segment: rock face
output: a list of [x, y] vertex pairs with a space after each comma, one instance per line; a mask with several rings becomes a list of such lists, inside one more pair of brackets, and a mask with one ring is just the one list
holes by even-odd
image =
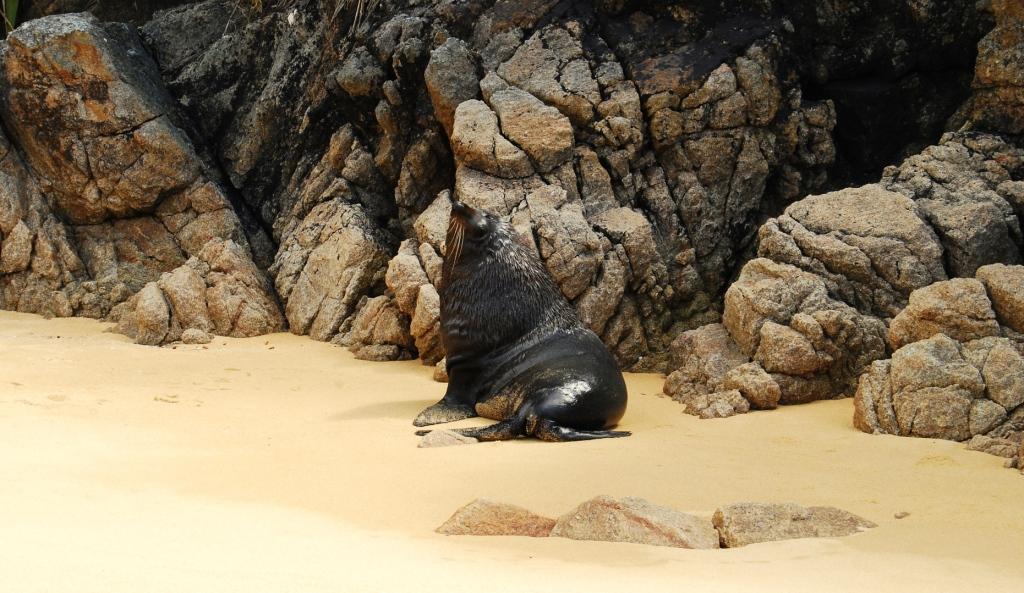
[[992, 4], [998, 25], [979, 42], [977, 63], [972, 84], [973, 94], [954, 119], [956, 123], [974, 128], [1016, 134], [1024, 133], [1024, 25], [1024, 12], [1015, 0], [994, 0]]
[[719, 548], [718, 534], [708, 520], [654, 504], [642, 499], [629, 497], [618, 500], [605, 496], [599, 496], [586, 502], [559, 518], [551, 532], [551, 536], [574, 539], [623, 542], [697, 549]]
[[874, 528], [875, 524], [851, 513], [832, 507], [804, 507], [791, 503], [738, 503], [725, 506], [715, 511], [712, 521], [721, 538], [721, 547], [732, 548], [763, 542], [812, 537], [842, 537]]
[[[3, 80], [0, 113], [15, 145], [2, 139], [4, 182], [0, 281], [3, 307], [52, 315], [108, 316], [116, 306], [153, 281], [195, 259], [216, 267], [218, 245], [231, 242], [230, 268], [216, 273], [264, 276], [253, 264], [246, 233], [213, 171], [196, 151], [153, 62], [149, 59], [136, 34], [126, 26], [101, 24], [89, 15], [71, 15], [33, 20], [18, 28], [0, 48], [0, 76]], [[246, 316], [249, 307], [223, 287], [241, 285], [215, 277], [204, 300], [218, 318], [198, 322], [203, 328], [231, 335], [262, 333], [282, 328], [274, 295], [264, 290], [251, 306], [261, 311], [263, 323]], [[171, 334], [177, 340], [182, 330], [163, 314], [155, 286], [140, 294], [134, 306], [146, 318], [133, 333], [146, 343], [159, 343]], [[243, 317], [222, 318], [230, 312]]]
[[437, 528], [436, 532], [448, 535], [507, 535], [537, 537], [547, 537], [551, 532], [555, 524], [554, 520], [537, 515], [523, 508], [508, 504], [494, 502], [484, 499], [477, 499], [456, 511], [444, 524]]
[[[972, 131], [954, 133], [883, 176], [880, 186], [800, 199], [825, 187], [831, 175], [871, 178], [904, 147], [927, 145], [967, 91], [974, 48], [991, 22], [974, 3], [898, 2], [882, 11], [875, 0], [852, 0], [825, 11], [773, 0], [726, 9], [708, 4], [486, 0], [376, 3], [358, 23], [349, 8], [305, 0], [278, 5], [207, 0], [156, 13], [137, 30], [73, 14], [30, 20], [0, 44], [0, 110], [6, 135], [0, 149], [0, 307], [50, 314], [114, 318], [143, 306], [149, 343], [208, 330], [182, 322], [194, 305], [171, 302], [160, 278], [200, 260], [208, 241], [229, 242], [273, 283], [269, 290], [253, 288], [255, 327], [281, 328], [272, 311], [278, 302], [289, 330], [347, 346], [366, 359], [417, 357], [431, 365], [442, 359], [437, 298], [450, 195], [507, 217], [534, 247], [564, 294], [626, 369], [676, 371], [668, 362], [677, 336], [728, 316], [747, 319], [723, 301], [729, 284], [753, 254], [816, 277], [818, 303], [760, 315], [751, 325], [725, 323], [741, 357], [718, 378], [692, 368], [677, 377], [675, 394], [697, 414], [715, 416], [841, 394], [877, 352], [876, 325], [897, 316], [913, 290], [951, 276], [972, 276], [979, 265], [1020, 262], [1021, 158], [1012, 141]], [[974, 94], [1006, 98], [999, 130], [1011, 131], [1016, 41], [1011, 3], [997, 3], [999, 27], [981, 46]], [[23, 3], [23, 17], [78, 10], [79, 0]], [[177, 2], [137, 2], [117, 14], [140, 24], [151, 11]], [[117, 2], [102, 0], [89, 8], [107, 16]], [[736, 290], [756, 300], [756, 289]]]

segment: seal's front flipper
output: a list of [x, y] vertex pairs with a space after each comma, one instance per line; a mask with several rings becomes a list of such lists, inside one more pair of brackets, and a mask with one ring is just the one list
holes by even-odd
[[608, 438], [618, 438], [630, 436], [632, 434], [627, 431], [614, 431], [606, 430], [590, 431], [578, 430], [556, 424], [554, 421], [544, 419], [538, 422], [533, 434], [537, 438], [544, 441], [553, 442], [560, 442], [579, 441]]
[[414, 420], [413, 425], [418, 427], [450, 422], [478, 416], [472, 406], [451, 404], [442, 399], [442, 400], [430, 406], [422, 411]]

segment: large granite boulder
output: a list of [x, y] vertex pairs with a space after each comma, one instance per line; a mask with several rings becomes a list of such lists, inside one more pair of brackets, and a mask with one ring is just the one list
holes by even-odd
[[980, 338], [1000, 335], [1000, 328], [984, 285], [978, 280], [971, 278], [957, 278], [946, 281], [941, 281], [914, 291], [910, 296], [909, 305], [891, 321], [889, 328], [889, 341], [894, 351], [905, 345], [942, 333], [962, 343]]
[[852, 307], [831, 297], [824, 279], [793, 266], [759, 258], [746, 263], [738, 279], [726, 293], [723, 323], [742, 352], [763, 368], [781, 389], [779, 403], [800, 403], [820, 399], [828, 399], [852, 394], [859, 374], [869, 363], [886, 355], [885, 326], [879, 319], [862, 314]]
[[881, 317], [892, 317], [903, 308], [913, 290], [947, 278], [942, 259], [943, 249], [936, 235], [923, 219], [920, 211], [913, 201], [874, 184], [806, 198], [788, 207], [782, 216], [768, 221], [760, 230], [758, 256], [795, 266], [821, 277], [831, 294], [862, 312]]
[[941, 333], [927, 339], [909, 344], [896, 351], [890, 360], [876, 361], [860, 379], [855, 398], [854, 425], [862, 431], [963, 441], [977, 435], [1018, 438], [1024, 426], [1024, 358], [1007, 338], [991, 337], [960, 343]]

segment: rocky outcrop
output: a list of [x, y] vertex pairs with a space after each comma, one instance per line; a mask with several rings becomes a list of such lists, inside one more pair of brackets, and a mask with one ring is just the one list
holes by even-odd
[[555, 525], [555, 521], [535, 514], [518, 506], [481, 499], [477, 499], [456, 511], [447, 521], [436, 529], [438, 533], [449, 535], [480, 535], [491, 536], [504, 535], [538, 537], [548, 537]]
[[[673, 45], [690, 45], [681, 27], [659, 6], [636, 17], [665, 19], [667, 47], [637, 46], [630, 35], [603, 27], [617, 9], [580, 3], [554, 13], [550, 1], [521, 6], [502, 0], [467, 8], [445, 3], [427, 8], [399, 2], [347, 31], [325, 25], [316, 3], [302, 1], [285, 13], [237, 14], [216, 0], [164, 12], [142, 29], [168, 87], [197, 124], [197, 133], [244, 202], [274, 233], [291, 262], [272, 268], [293, 331], [346, 343], [359, 300], [311, 288], [294, 295], [288, 289], [309, 246], [295, 253], [293, 234], [306, 225], [331, 226], [318, 206], [331, 200], [364, 207], [363, 235], [380, 237], [388, 258], [407, 258], [414, 250], [425, 274], [434, 263], [421, 247], [426, 242], [440, 259], [443, 237], [426, 240], [414, 226], [442, 190], [449, 189], [460, 199], [510, 217], [529, 238], [565, 294], [626, 368], [663, 368], [668, 345], [679, 332], [715, 320], [730, 261], [750, 245], [755, 220], [772, 201], [787, 201], [822, 183], [833, 156], [830, 131], [836, 120], [829, 104], [802, 99], [782, 23], [767, 20], [732, 39], [719, 14], [706, 15], [716, 38], [694, 43], [693, 56], [725, 40], [729, 49], [714, 52], [715, 63], [666, 86], [655, 79], [675, 76]], [[420, 358], [431, 363], [442, 357], [430, 304], [438, 282], [428, 278], [434, 292], [415, 279], [403, 284], [416, 298], [401, 297], [386, 283], [358, 283], [359, 296], [388, 296], [406, 318]], [[335, 138], [347, 128], [357, 157], [341, 157]], [[344, 301], [319, 323], [319, 305]], [[187, 22], [193, 34], [186, 45], [174, 34]]]
[[1024, 188], [1018, 179], [1024, 171], [1024, 151], [1002, 137], [989, 134], [966, 133], [946, 134], [937, 145], [929, 147], [904, 161], [900, 166], [887, 168], [883, 174], [880, 185], [913, 199], [925, 221], [935, 230], [945, 251], [944, 258], [949, 276], [972, 277], [980, 266], [993, 263], [1017, 264], [1021, 262], [1022, 235], [1020, 219], [1024, 212]]
[[[759, 229], [758, 258], [747, 263], [725, 296], [723, 320], [728, 336], [719, 333], [716, 347], [721, 354], [737, 349], [751, 361], [743, 376], [761, 386], [745, 388], [737, 381], [725, 382], [723, 373], [741, 365], [741, 357], [733, 356], [731, 365], [715, 374], [695, 372], [705, 358], [684, 340], [673, 344], [679, 355], [672, 357], [665, 391], [682, 400], [696, 399], [689, 411], [703, 417], [718, 417], [744, 411], [729, 390], [738, 390], [753, 407], [765, 407], [755, 389], [767, 394], [779, 389], [778, 403], [796, 403], [853, 394], [858, 376], [870, 363], [903, 346], [942, 333], [964, 342], [991, 336], [1003, 336], [1022, 341], [1013, 324], [1018, 315], [1017, 267], [986, 263], [1020, 261], [1020, 223], [1013, 205], [1021, 152], [1000, 137], [975, 134], [955, 134], [887, 172], [880, 183], [805, 198], [789, 206], [781, 216], [769, 220]], [[988, 295], [998, 300], [1002, 313], [997, 314]], [[977, 270], [980, 278], [945, 278], [973, 274]], [[996, 317], [1008, 319], [1001, 329]]]
[[582, 540], [611, 541], [695, 549], [719, 548], [718, 534], [709, 520], [651, 503], [643, 499], [628, 497], [618, 500], [605, 496], [599, 496], [581, 504], [575, 509], [559, 518], [551, 532], [551, 536]]
[[860, 379], [855, 398], [855, 425], [862, 431], [963, 441], [974, 437], [1008, 438], [1017, 443], [1024, 435], [1024, 349], [1017, 330], [998, 324], [993, 302], [997, 302], [1003, 313], [998, 319], [1014, 319], [1014, 307], [1019, 295], [1011, 288], [1024, 267], [1000, 265], [981, 267], [978, 275], [985, 280], [961, 279], [945, 281], [917, 290], [911, 295], [910, 305], [893, 320], [889, 328], [890, 341], [895, 351], [890, 359], [876, 361]]
[[722, 548], [733, 548], [763, 542], [812, 537], [843, 537], [877, 527], [874, 523], [841, 509], [819, 506], [805, 507], [792, 503], [736, 503], [716, 509], [712, 521], [720, 536]]
[[996, 26], [978, 43], [978, 55], [972, 84], [973, 94], [953, 118], [955, 126], [1014, 134], [1021, 134], [1024, 130], [1024, 13], [1019, 2], [1012, 0], [992, 0], [991, 5], [996, 17]]
[[[871, 167], [909, 142], [934, 138], [932, 129], [950, 112], [987, 21], [973, 4], [952, 7], [857, 0], [826, 12], [774, 1], [732, 9], [659, 3], [512, 1], [378, 3], [362, 17], [315, 0], [268, 6], [209, 0], [159, 12], [139, 32], [77, 14], [28, 22], [2, 48], [3, 117], [12, 145], [1, 166], [16, 181], [17, 215], [0, 215], [0, 306], [53, 314], [109, 316], [117, 305], [197, 257], [209, 240], [232, 240], [259, 269], [268, 271], [290, 331], [349, 346], [362, 358], [385, 359], [412, 356], [434, 365], [445, 356], [438, 332], [438, 290], [448, 195], [508, 217], [539, 254], [560, 288], [625, 369], [672, 371], [669, 347], [681, 333], [720, 320], [727, 286], [753, 253], [819, 277], [837, 314], [796, 309], [755, 329], [789, 358], [769, 361], [748, 336], [731, 335], [746, 359], [729, 379], [692, 390], [693, 409], [715, 416], [837, 393], [875, 352], [873, 343], [853, 354], [869, 323], [856, 316], [889, 319], [900, 312], [912, 290], [985, 264], [1014, 261], [1010, 248], [1020, 246], [1018, 168], [1013, 145], [964, 132], [883, 179], [882, 187], [786, 205], [825, 187], [836, 163], [846, 176], [853, 155], [873, 153]], [[902, 118], [913, 121], [883, 139], [851, 128]], [[885, 222], [873, 229], [861, 201], [885, 210]], [[75, 0], [60, 1], [47, 12], [68, 11]], [[141, 2], [132, 8], [146, 13], [162, 3]], [[994, 69], [984, 81], [1013, 81]], [[890, 203], [886, 188], [909, 198]], [[176, 336], [172, 310], [165, 336]], [[44, 102], [34, 88], [54, 88]]]
[[267, 275], [253, 263], [244, 249], [229, 240], [212, 239], [206, 243], [202, 250], [183, 265], [151, 282], [127, 301], [115, 308], [113, 315], [118, 321], [118, 331], [132, 337], [140, 344], [157, 345], [178, 341], [202, 341], [204, 334], [238, 337], [250, 337], [284, 330], [284, 319]]
[[[214, 171], [196, 151], [157, 70], [130, 27], [103, 24], [86, 14], [32, 20], [10, 35], [0, 51], [0, 76], [3, 80], [0, 113], [15, 145], [3, 140], [6, 183], [0, 279], [5, 307], [52, 315], [119, 316], [117, 306], [139, 291], [131, 308], [146, 316], [131, 332], [146, 344], [175, 339], [195, 320], [197, 329], [229, 335], [253, 335], [282, 328], [274, 294], [265, 288], [264, 273], [253, 264], [246, 233]], [[200, 260], [205, 268], [198, 273], [211, 283], [188, 283], [189, 290], [207, 293], [201, 300], [211, 314], [205, 317], [183, 302], [171, 302], [182, 310], [161, 309], [156, 286], [139, 292], [166, 273], [194, 268]], [[251, 305], [239, 300], [254, 296]]]

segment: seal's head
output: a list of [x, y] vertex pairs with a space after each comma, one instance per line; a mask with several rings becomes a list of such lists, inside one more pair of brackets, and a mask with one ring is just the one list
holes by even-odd
[[507, 221], [495, 215], [455, 200], [452, 204], [444, 258], [442, 287], [440, 291], [442, 332], [448, 353], [464, 348], [483, 353], [501, 343], [506, 343], [539, 326], [556, 326], [571, 327], [579, 324], [578, 317], [552, 279], [535, 250], [518, 235]]
[[458, 200], [453, 200], [446, 241], [445, 272], [448, 273], [461, 262], [472, 262], [500, 248], [509, 235], [507, 225], [496, 216], [483, 210], [475, 209]]

